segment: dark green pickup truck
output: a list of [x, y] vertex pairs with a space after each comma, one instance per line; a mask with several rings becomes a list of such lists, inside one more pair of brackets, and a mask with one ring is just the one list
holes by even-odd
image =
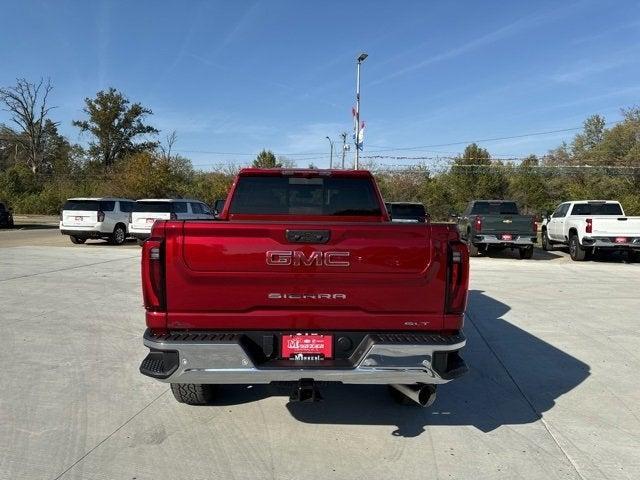
[[533, 255], [533, 246], [537, 239], [537, 230], [534, 216], [520, 215], [516, 202], [501, 200], [475, 200], [470, 202], [462, 215], [457, 220], [459, 230], [462, 237], [468, 244], [470, 256], [477, 256], [481, 253], [486, 253], [491, 249], [518, 249], [521, 258], [530, 259]]

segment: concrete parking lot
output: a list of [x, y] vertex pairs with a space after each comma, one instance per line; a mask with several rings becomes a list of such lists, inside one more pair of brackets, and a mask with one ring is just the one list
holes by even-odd
[[572, 263], [564, 252], [537, 252], [533, 260], [522, 261], [507, 252], [495, 258], [473, 258], [470, 303], [466, 326], [468, 344], [463, 355], [472, 369], [468, 375], [439, 389], [437, 404], [428, 410], [397, 406], [382, 387], [333, 386], [323, 389], [324, 403], [290, 405], [287, 392], [274, 387], [226, 387], [213, 407], [191, 407], [176, 403], [166, 385], [139, 375], [138, 365], [147, 352], [141, 343], [144, 321], [139, 282], [139, 247], [114, 247], [102, 242], [73, 246], [53, 228], [0, 231], [0, 315], [4, 341], [0, 354], [0, 479], [307, 479], [325, 478], [558, 479], [640, 479], [640, 332], [638, 325], [640, 266], [617, 260]]

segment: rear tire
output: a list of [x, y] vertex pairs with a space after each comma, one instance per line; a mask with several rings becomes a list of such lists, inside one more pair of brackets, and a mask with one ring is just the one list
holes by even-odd
[[480, 256], [479, 250], [477, 246], [475, 245], [470, 241], [468, 242], [469, 256], [472, 257], [476, 257]]
[[529, 246], [531, 247], [520, 248], [519, 250], [519, 254], [521, 259], [531, 259], [533, 256], [534, 251], [533, 246]]
[[171, 389], [175, 398], [178, 402], [190, 405], [207, 405], [211, 403], [214, 397], [214, 385], [204, 384], [183, 384], [171, 383]]
[[569, 251], [571, 259], [575, 261], [584, 261], [586, 257], [587, 251], [580, 244], [578, 236], [575, 234], [570, 237], [569, 244]]
[[551, 242], [548, 236], [547, 230], [545, 228], [542, 232], [542, 246], [543, 250], [547, 251], [551, 251], [554, 250], [553, 244]]
[[118, 223], [114, 229], [113, 233], [110, 237], [109, 242], [115, 245], [121, 245], [125, 242], [126, 238], [126, 231], [125, 227]]
[[83, 244], [85, 243], [87, 239], [85, 238], [75, 236], [71, 235], [70, 237], [70, 241], [74, 244]]
[[629, 263], [636, 263], [640, 262], [640, 251], [629, 250], [625, 253], [627, 254], [626, 262]]

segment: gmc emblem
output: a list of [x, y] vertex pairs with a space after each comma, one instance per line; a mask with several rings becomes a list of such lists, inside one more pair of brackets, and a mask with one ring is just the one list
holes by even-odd
[[301, 251], [266, 251], [266, 261], [267, 265], [294, 266], [315, 266], [342, 267], [346, 267], [350, 266], [349, 257], [351, 252], [332, 251], [326, 252], [316, 251], [312, 252], [308, 255]]

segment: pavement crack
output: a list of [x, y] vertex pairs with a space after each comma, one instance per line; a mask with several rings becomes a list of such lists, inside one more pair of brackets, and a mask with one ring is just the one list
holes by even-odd
[[36, 273], [23, 275], [4, 279], [0, 280], [0, 283], [18, 279], [33, 277], [46, 274], [66, 271], [80, 268], [109, 263], [118, 261], [127, 260], [138, 258], [137, 256], [127, 257], [107, 260], [103, 261], [80, 265], [69, 267], [51, 270], [43, 272]]
[[580, 479], [585, 480], [585, 478], [580, 472], [577, 465], [568, 453], [562, 446], [551, 430], [550, 426], [545, 420], [541, 412], [538, 411], [533, 403], [511, 373], [506, 365], [481, 331], [468, 309], [465, 314], [470, 323], [476, 331], [491, 353], [503, 369], [522, 397], [544, 427], [547, 433], [570, 464]]
[[141, 409], [133, 415], [102, 440], [78, 459], [61, 473], [52, 480], [58, 480], [85, 459], [92, 453], [112, 437], [124, 427], [127, 425], [169, 391], [168, 387], [161, 393], [157, 396]]

